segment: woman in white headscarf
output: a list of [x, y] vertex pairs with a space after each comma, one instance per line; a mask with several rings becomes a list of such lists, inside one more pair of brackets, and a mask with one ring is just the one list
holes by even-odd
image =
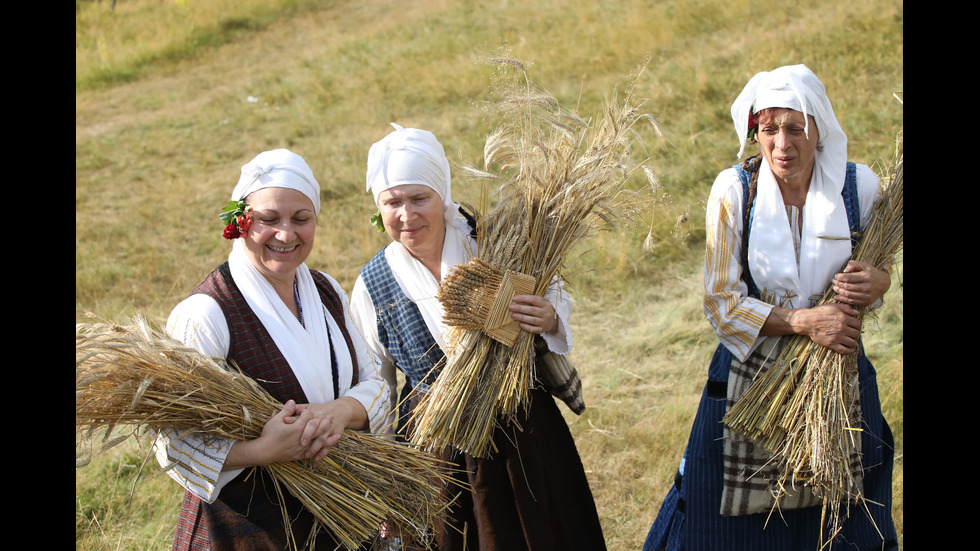
[[[437, 374], [433, 369], [444, 355], [447, 329], [442, 307], [436, 297], [441, 281], [455, 266], [466, 263], [478, 253], [473, 219], [452, 201], [450, 167], [441, 144], [431, 132], [393, 125], [396, 130], [370, 148], [367, 166], [367, 190], [372, 192], [390, 242], [363, 268], [351, 293], [352, 309], [369, 349], [381, 359], [382, 371], [392, 390], [391, 404], [399, 409], [394, 424], [402, 437], [418, 395], [428, 391]], [[524, 549], [604, 550], [605, 546], [595, 506], [573, 439], [552, 397], [542, 388], [533, 391], [529, 413], [519, 420], [520, 427], [499, 427], [494, 434], [495, 451], [492, 459], [480, 460], [450, 449], [446, 458], [457, 463], [473, 492], [462, 492], [434, 536], [440, 551], [479, 549], [484, 551]], [[541, 336], [552, 353], [567, 354], [572, 342], [568, 321], [572, 306], [565, 293], [557, 293], [557, 286], [544, 296], [517, 295], [509, 309], [522, 329]], [[396, 392], [396, 370], [403, 372], [406, 381], [399, 397]], [[445, 488], [454, 496], [459, 488]]]
[[[771, 486], [776, 474], [767, 454], [746, 438], [729, 431], [720, 421], [767, 361], [775, 359], [786, 335], [801, 334], [843, 355], [861, 349], [860, 324], [855, 306], [868, 306], [880, 300], [890, 286], [890, 275], [881, 267], [850, 261], [853, 234], [866, 228], [878, 190], [878, 179], [870, 168], [847, 161], [847, 139], [836, 118], [822, 83], [806, 66], [797, 64], [754, 75], [731, 107], [741, 158], [747, 140], [758, 140], [762, 152], [720, 173], [712, 186], [707, 206], [704, 310], [720, 341], [709, 368], [708, 380], [678, 474], [649, 533], [644, 550], [816, 550], [821, 540], [821, 501], [805, 488], [775, 503]], [[862, 479], [868, 512], [855, 507], [833, 543], [853, 550], [897, 549], [897, 538], [891, 514], [892, 434], [881, 414], [874, 369], [862, 351], [859, 362], [860, 405], [862, 416], [862, 454], [852, 463]], [[814, 306], [831, 283], [837, 294], [836, 303]]]
[[[322, 459], [347, 429], [378, 432], [387, 430], [389, 389], [376, 360], [370, 356], [349, 315], [347, 295], [330, 275], [309, 269], [305, 262], [313, 246], [320, 205], [320, 187], [304, 159], [292, 152], [282, 149], [262, 153], [242, 167], [241, 176], [222, 219], [227, 223], [223, 236], [234, 241], [228, 260], [216, 269], [171, 312], [166, 329], [177, 339], [207, 355], [231, 360], [286, 406], [266, 423], [261, 436], [253, 440], [203, 440], [192, 435], [161, 434], [156, 443], [157, 457], [162, 466], [176, 465], [166, 472], [186, 489], [173, 549], [216, 550], [285, 549], [287, 543], [280, 498], [292, 517], [291, 529], [301, 546], [313, 527], [313, 516], [287, 493], [280, 496], [263, 470], [250, 467], [310, 458]], [[320, 533], [311, 549], [335, 549], [337, 544], [329, 534]]]

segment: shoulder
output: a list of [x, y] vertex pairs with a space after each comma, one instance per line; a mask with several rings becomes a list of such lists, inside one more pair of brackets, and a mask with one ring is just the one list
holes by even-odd
[[223, 357], [227, 355], [230, 344], [230, 336], [226, 319], [220, 306], [214, 298], [205, 294], [196, 293], [191, 295], [176, 305], [171, 312], [167, 322], [167, 332], [177, 340], [208, 355]]
[[738, 171], [735, 167], [731, 167], [720, 172], [716, 177], [712, 185], [710, 195], [718, 197], [742, 197], [743, 186]]
[[311, 273], [315, 280], [317, 280], [319, 284], [329, 286], [344, 302], [348, 302], [348, 296], [342, 287], [336, 279], [328, 274], [327, 273], [315, 270], [311, 270]]

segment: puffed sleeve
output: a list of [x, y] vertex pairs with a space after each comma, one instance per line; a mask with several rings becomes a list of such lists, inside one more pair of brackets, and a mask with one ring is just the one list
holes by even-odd
[[397, 406], [397, 372], [394, 359], [385, 347], [381, 344], [377, 329], [377, 316], [374, 304], [360, 275], [356, 280], [351, 293], [351, 317], [354, 325], [364, 341], [366, 350], [378, 361], [381, 376], [386, 382], [389, 393], [388, 400], [388, 414], [385, 432], [391, 432], [394, 425], [395, 413]]
[[[165, 468], [174, 465], [165, 472], [184, 488], [208, 503], [214, 502], [222, 488], [239, 474], [242, 470], [221, 471], [234, 440], [211, 437], [204, 439], [192, 434], [179, 435], [170, 431], [160, 431], [154, 443], [155, 454], [160, 465]], [[177, 305], [168, 319], [167, 332], [176, 339], [206, 355], [216, 357], [226, 357], [230, 346], [230, 337], [224, 316], [216, 302], [206, 295], [192, 295]]]
[[549, 287], [544, 298], [550, 302], [555, 309], [558, 321], [558, 326], [554, 332], [541, 334], [548, 346], [548, 350], [559, 355], [566, 355], [571, 352], [573, 342], [571, 328], [569, 321], [571, 316], [573, 303], [570, 296], [564, 289], [564, 284], [560, 279], [556, 278]]
[[344, 395], [355, 399], [362, 404], [368, 415], [371, 432], [385, 434], [390, 432], [390, 414], [392, 410], [390, 403], [391, 390], [388, 381], [382, 375], [382, 366], [378, 355], [368, 348], [366, 338], [361, 326], [356, 320], [348, 295], [332, 277], [327, 276], [344, 305], [346, 327], [355, 349], [358, 366], [358, 384], [348, 390]]
[[735, 169], [727, 169], [718, 175], [712, 187], [706, 208], [706, 248], [704, 270], [704, 291], [703, 308], [706, 316], [722, 343], [740, 360], [745, 360], [759, 343], [759, 333], [774, 306], [748, 296], [748, 288], [742, 280], [742, 186]]

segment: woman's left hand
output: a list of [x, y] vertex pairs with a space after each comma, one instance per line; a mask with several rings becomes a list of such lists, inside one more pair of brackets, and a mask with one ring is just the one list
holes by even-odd
[[890, 286], [891, 280], [888, 273], [867, 263], [851, 260], [840, 273], [836, 274], [833, 280], [833, 289], [836, 294], [835, 298], [837, 302], [848, 304], [857, 307], [868, 306], [882, 297]]
[[542, 297], [535, 295], [515, 295], [509, 309], [514, 320], [520, 324], [521, 329], [534, 334], [551, 333], [558, 327], [558, 319], [553, 305]]

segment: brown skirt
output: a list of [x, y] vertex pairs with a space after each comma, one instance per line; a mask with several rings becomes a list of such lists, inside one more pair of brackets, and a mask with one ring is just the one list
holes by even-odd
[[496, 428], [493, 441], [498, 450], [490, 459], [478, 459], [457, 451], [446, 455], [464, 471], [460, 476], [474, 491], [460, 493], [458, 488], [449, 488], [450, 493], [459, 495], [444, 524], [436, 528], [435, 538], [440, 551], [486, 551], [605, 550], [605, 544], [593, 497], [573, 439], [555, 401], [546, 390], [537, 389], [532, 392], [529, 413], [517, 421], [523, 430], [513, 425]]

